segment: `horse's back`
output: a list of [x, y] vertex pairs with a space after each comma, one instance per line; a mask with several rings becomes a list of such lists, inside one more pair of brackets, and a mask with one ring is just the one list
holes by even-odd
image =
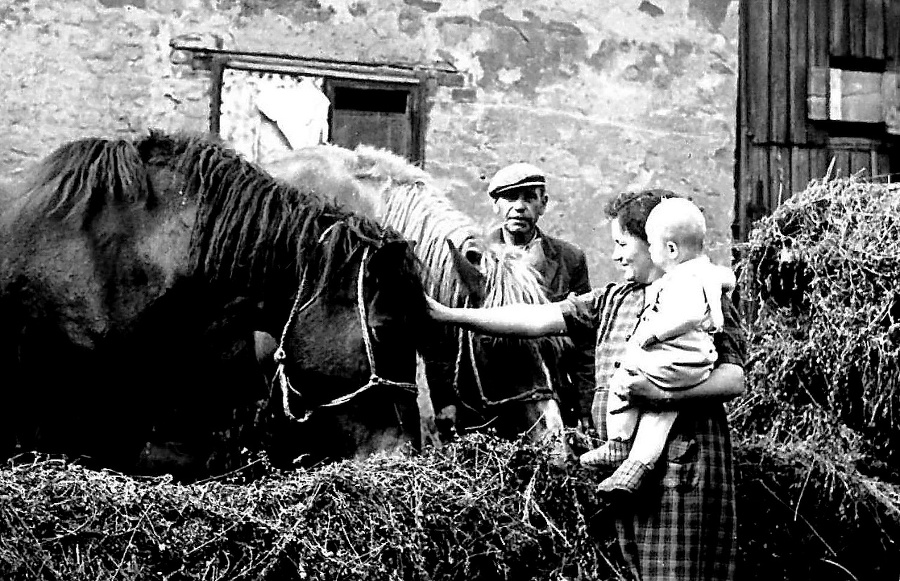
[[350, 169], [355, 162], [355, 153], [342, 147], [331, 145], [319, 145], [297, 149], [267, 164], [265, 168], [272, 176], [298, 188], [314, 192], [331, 202], [351, 211], [373, 218], [377, 218], [377, 210], [376, 201], [365, 195], [358, 181]]

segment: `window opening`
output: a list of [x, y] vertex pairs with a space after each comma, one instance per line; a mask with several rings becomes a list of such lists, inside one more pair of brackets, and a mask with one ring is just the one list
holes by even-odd
[[409, 91], [399, 90], [390, 90], [369, 88], [369, 89], [346, 87], [334, 87], [334, 109], [392, 113], [398, 113], [402, 114], [407, 112], [407, 104], [409, 96]]

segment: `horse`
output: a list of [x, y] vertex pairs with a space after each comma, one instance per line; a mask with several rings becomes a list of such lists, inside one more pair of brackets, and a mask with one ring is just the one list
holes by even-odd
[[[539, 274], [524, 261], [519, 250], [485, 244], [482, 229], [471, 218], [454, 207], [435, 180], [424, 171], [391, 152], [363, 145], [351, 150], [334, 145], [320, 145], [295, 150], [265, 165], [267, 172], [289, 184], [302, 184], [337, 202], [376, 219], [414, 241], [416, 254], [424, 266], [422, 273], [426, 290], [438, 301], [451, 306], [489, 307], [518, 302], [548, 303]], [[548, 443], [554, 454], [565, 455], [563, 423], [555, 389], [559, 376], [557, 364], [566, 340], [558, 337], [538, 340], [489, 337], [444, 327], [427, 334], [434, 340], [419, 351], [427, 352], [426, 377], [438, 419], [449, 417], [460, 432], [489, 427], [502, 436], [511, 438], [526, 434], [534, 441]]]
[[[138, 140], [84, 138], [62, 144], [36, 166], [27, 179], [4, 192], [0, 204], [0, 365], [6, 375], [0, 408], [0, 453], [8, 456], [32, 450], [81, 458], [86, 462], [132, 473], [183, 472], [199, 476], [232, 470], [251, 455], [264, 451], [277, 466], [287, 467], [418, 446], [419, 420], [414, 381], [416, 369], [415, 339], [428, 311], [416, 256], [398, 232], [322, 198], [310, 189], [281, 183], [212, 136], [152, 130]], [[277, 358], [261, 363], [256, 357], [266, 336]]]

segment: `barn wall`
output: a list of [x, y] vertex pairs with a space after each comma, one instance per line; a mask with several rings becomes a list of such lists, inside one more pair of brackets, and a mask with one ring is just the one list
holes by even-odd
[[528, 159], [549, 171], [551, 204], [542, 226], [579, 244], [588, 252], [594, 285], [618, 276], [608, 258], [610, 243], [601, 204], [613, 194], [629, 187], [667, 187], [691, 196], [708, 210], [714, 259], [727, 262], [731, 243], [737, 58], [737, 0], [538, 0], [525, 2], [458, 0], [218, 0], [0, 0], [0, 128], [0, 176], [15, 178], [25, 174], [30, 164], [64, 141], [89, 135], [130, 136], [150, 128], [203, 130], [207, 127], [209, 75], [170, 63], [169, 40], [178, 34], [218, 34], [227, 49], [289, 53], [310, 57], [423, 64], [449, 62], [465, 74], [463, 87], [440, 87], [430, 96], [426, 144], [427, 170], [450, 181], [454, 199], [472, 215], [488, 223], [493, 217], [483, 189], [492, 172], [505, 163]]
[[[884, 105], [896, 107], [900, 69], [900, 0], [741, 0], [741, 6], [747, 17], [742, 19], [739, 83], [738, 172], [736, 235], [746, 239], [756, 219], [769, 214], [785, 199], [807, 187], [810, 180], [824, 178], [831, 167], [831, 175], [845, 177], [856, 173], [865, 178], [897, 181], [899, 130], [883, 122]], [[845, 81], [846, 88], [835, 95], [830, 85], [830, 67], [854, 74], [859, 71], [870, 76], [867, 82]], [[830, 109], [837, 103], [838, 117], [831, 117]]]

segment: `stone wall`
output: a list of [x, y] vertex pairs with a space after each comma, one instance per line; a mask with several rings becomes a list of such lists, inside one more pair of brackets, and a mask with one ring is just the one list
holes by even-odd
[[287, 53], [308, 57], [415, 64], [451, 63], [465, 76], [464, 87], [439, 87], [430, 97], [426, 144], [426, 169], [451, 183], [451, 197], [467, 212], [488, 224], [494, 218], [483, 188], [494, 170], [507, 163], [526, 159], [547, 169], [552, 202], [541, 226], [582, 246], [588, 253], [594, 285], [618, 276], [609, 260], [610, 240], [601, 205], [618, 190], [663, 186], [692, 197], [708, 211], [713, 258], [726, 263], [731, 243], [737, 56], [737, 1], [721, 0], [533, 0], [528, 2], [455, 0], [0, 0], [0, 128], [0, 176], [14, 179], [26, 174], [30, 165], [64, 141], [86, 136], [127, 136], [144, 133], [147, 128], [206, 130], [208, 121], [208, 75], [170, 62], [169, 42], [174, 36], [193, 33], [217, 35], [228, 49]]

